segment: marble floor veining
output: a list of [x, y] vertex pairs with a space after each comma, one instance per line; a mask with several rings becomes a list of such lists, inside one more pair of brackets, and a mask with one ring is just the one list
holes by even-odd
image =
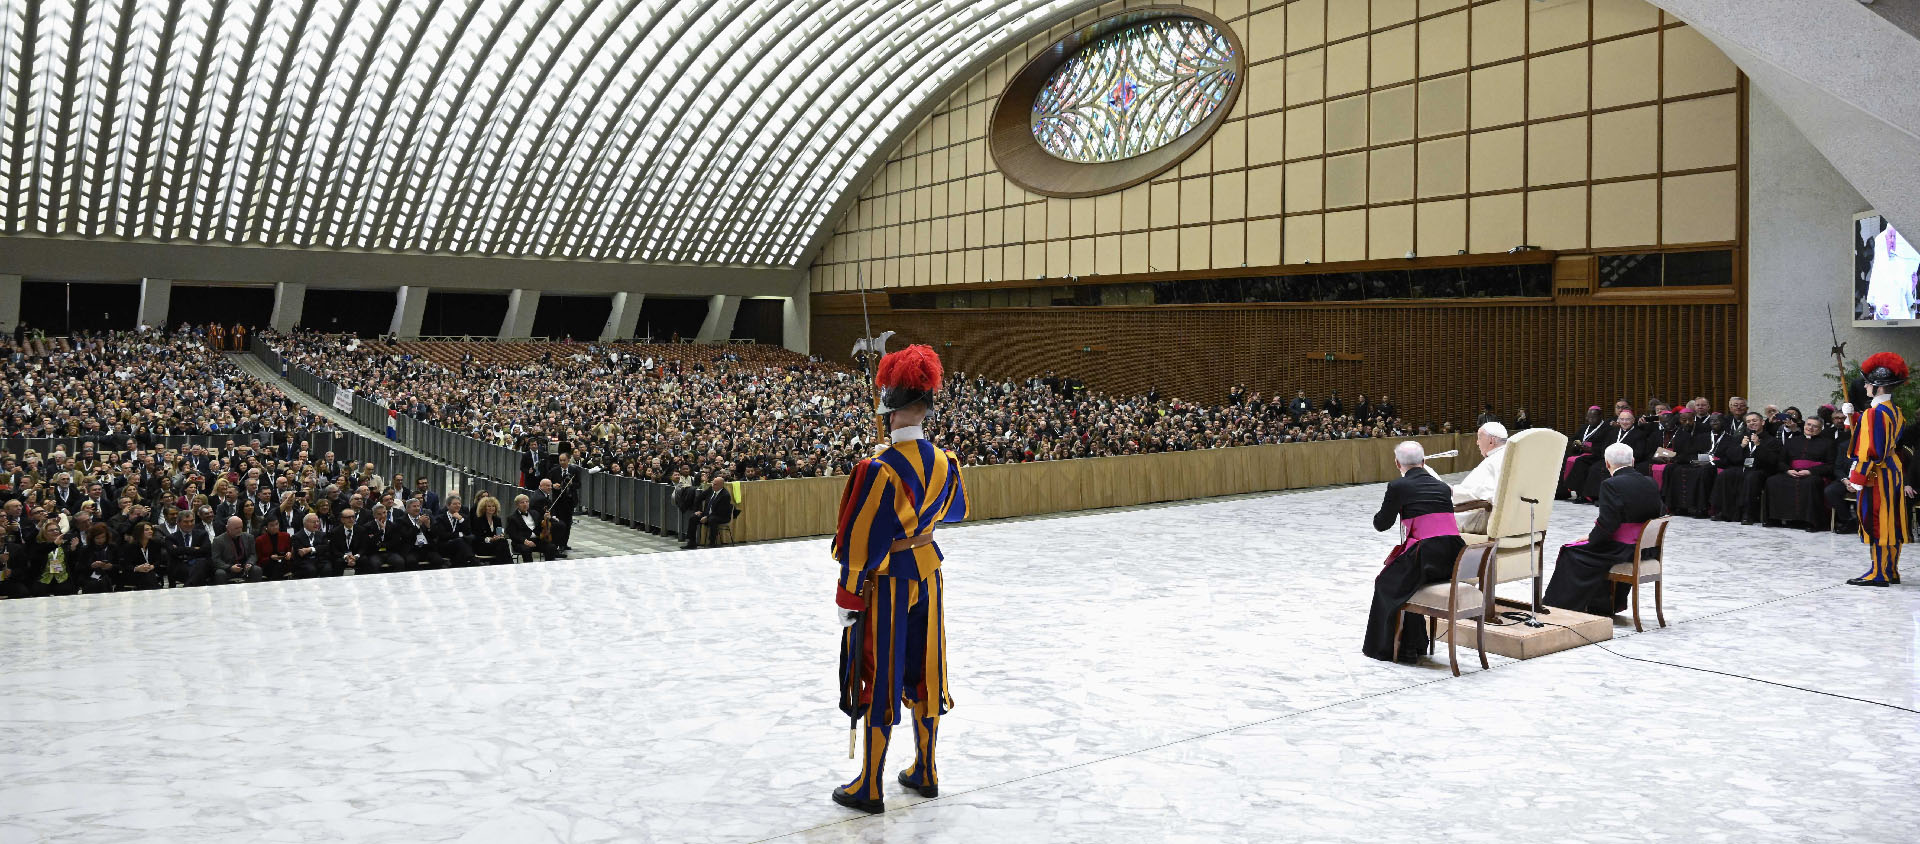
[[[943, 721], [940, 799], [890, 794], [887, 815], [858, 817], [826, 802], [826, 790], [850, 776], [844, 720], [834, 707], [832, 577], [824, 540], [516, 566], [0, 603], [0, 842], [597, 841], [1249, 841], [1920, 841], [1920, 593], [1920, 584], [1869, 590], [1838, 585], [1865, 566], [1852, 538], [1681, 519], [1670, 538], [1666, 630], [1617, 626], [1614, 642], [1480, 671], [1470, 652], [1457, 679], [1440, 663], [1380, 664], [1357, 653], [1371, 578], [1391, 540], [1366, 524], [1382, 489], [1375, 485], [1050, 519], [944, 527], [955, 710]], [[1593, 509], [1559, 504], [1550, 523], [1555, 544], [1583, 535]]]

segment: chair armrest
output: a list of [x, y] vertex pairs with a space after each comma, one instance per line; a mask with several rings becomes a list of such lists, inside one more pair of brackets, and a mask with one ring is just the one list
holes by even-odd
[[1491, 502], [1482, 500], [1474, 500], [1456, 504], [1452, 511], [1456, 513], [1469, 512], [1479, 510], [1490, 510], [1494, 508]]

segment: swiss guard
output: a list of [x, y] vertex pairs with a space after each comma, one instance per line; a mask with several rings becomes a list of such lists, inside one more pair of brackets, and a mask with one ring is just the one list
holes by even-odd
[[1909, 368], [1899, 355], [1885, 351], [1868, 357], [1860, 366], [1870, 403], [1855, 426], [1851, 453], [1854, 461], [1846, 485], [1858, 495], [1859, 534], [1871, 553], [1871, 568], [1860, 576], [1847, 581], [1849, 585], [1883, 587], [1900, 583], [1898, 564], [1902, 544], [1912, 541], [1911, 528], [1904, 493], [1904, 466], [1896, 446], [1907, 420], [1891, 399], [1895, 388], [1908, 380]]
[[942, 554], [933, 540], [934, 527], [943, 522], [958, 522], [966, 516], [966, 502], [958, 458], [926, 440], [922, 425], [941, 386], [942, 368], [938, 355], [927, 345], [913, 345], [884, 357], [877, 368], [878, 406], [876, 410], [891, 441], [875, 455], [853, 467], [843, 492], [832, 553], [841, 566], [835, 598], [843, 634], [839, 657], [840, 707], [857, 729], [860, 718], [867, 719], [864, 763], [855, 779], [830, 794], [835, 803], [869, 813], [883, 813], [883, 767], [889, 739], [904, 704], [912, 712], [916, 759], [898, 778], [901, 785], [931, 799], [939, 794], [935, 750], [939, 718], [954, 705], [948, 690], [943, 605]]

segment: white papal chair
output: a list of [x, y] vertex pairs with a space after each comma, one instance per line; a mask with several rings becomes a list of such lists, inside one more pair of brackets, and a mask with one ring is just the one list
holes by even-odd
[[1553, 429], [1533, 428], [1512, 436], [1498, 458], [1502, 461], [1496, 493], [1489, 503], [1485, 534], [1461, 533], [1467, 545], [1490, 542], [1495, 546], [1491, 578], [1492, 585], [1532, 578], [1533, 582], [1533, 608], [1538, 612], [1543, 588], [1544, 544], [1568, 437]]

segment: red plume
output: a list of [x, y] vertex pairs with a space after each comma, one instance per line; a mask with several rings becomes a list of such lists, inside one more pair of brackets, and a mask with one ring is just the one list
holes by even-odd
[[1863, 374], [1870, 373], [1877, 368], [1885, 367], [1898, 378], [1905, 379], [1909, 373], [1908, 366], [1899, 355], [1891, 352], [1881, 352], [1872, 355], [1862, 362], [1861, 369]]
[[879, 364], [876, 375], [876, 383], [881, 389], [904, 388], [931, 393], [940, 390], [943, 372], [941, 362], [936, 352], [929, 346], [916, 344], [886, 355]]

